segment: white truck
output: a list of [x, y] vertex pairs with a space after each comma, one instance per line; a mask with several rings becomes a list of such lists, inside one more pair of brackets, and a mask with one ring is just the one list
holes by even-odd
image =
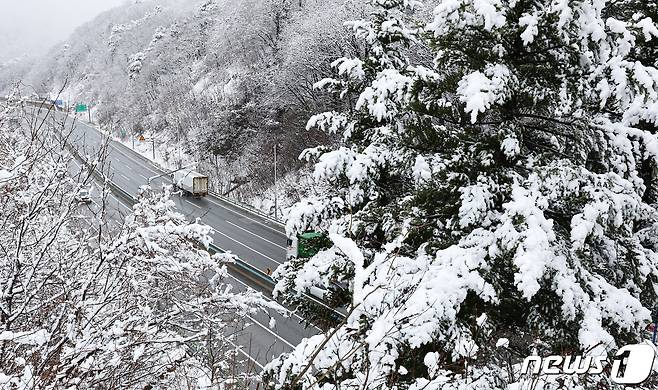
[[181, 170], [173, 173], [174, 188], [182, 189], [186, 193], [196, 197], [206, 196], [208, 193], [208, 177], [199, 173], [189, 170]]

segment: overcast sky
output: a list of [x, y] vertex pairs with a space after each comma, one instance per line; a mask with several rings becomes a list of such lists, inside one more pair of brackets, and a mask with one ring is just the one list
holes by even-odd
[[55, 44], [68, 38], [75, 28], [92, 19], [100, 13], [127, 1], [125, 0], [0, 0], [0, 62], [26, 54], [31, 55], [42, 54]]

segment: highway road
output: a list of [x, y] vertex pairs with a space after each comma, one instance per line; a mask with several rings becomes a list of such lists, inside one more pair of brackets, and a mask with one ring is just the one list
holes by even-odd
[[[273, 270], [284, 261], [286, 237], [283, 227], [279, 224], [258, 216], [220, 199], [210, 196], [198, 199], [177, 194], [172, 196], [179, 211], [192, 220], [198, 218], [213, 229], [214, 244], [224, 250], [235, 254], [243, 261], [264, 272], [268, 268]], [[146, 185], [148, 178], [165, 173], [152, 163], [124, 145], [108, 139], [93, 126], [60, 113], [52, 113], [54, 122], [64, 123], [66, 129], [71, 129], [71, 136], [69, 140], [82, 156], [93, 156], [103, 144], [108, 143], [107, 160], [109, 167], [105, 173], [114, 183], [125, 191], [136, 196], [140, 186]], [[319, 333], [320, 329], [312, 325], [305, 324], [302, 318], [293, 313], [286, 317], [271, 311], [270, 316], [275, 319], [276, 325], [272, 330], [269, 326], [270, 320], [269, 315], [261, 314], [249, 317], [247, 326], [241, 334], [236, 345], [254, 370], [258, 371], [275, 356], [290, 350], [304, 338]], [[250, 287], [262, 292], [271, 299], [269, 287], [256, 281], [237, 271], [231, 271], [230, 283], [239, 291]], [[118, 218], [131, 213], [131, 205], [119, 196], [110, 196], [107, 203], [114, 208], [113, 215]], [[171, 178], [166, 176], [154, 180], [151, 185], [155, 190], [171, 183]], [[100, 191], [92, 191], [94, 203], [91, 207], [98, 207]], [[79, 164], [75, 163], [76, 167], [71, 169], [83, 169]]]

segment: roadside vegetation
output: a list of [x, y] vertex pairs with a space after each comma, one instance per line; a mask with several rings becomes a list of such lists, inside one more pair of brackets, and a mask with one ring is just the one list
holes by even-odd
[[[332, 243], [313, 256], [293, 259], [275, 271], [278, 295], [304, 306], [300, 293], [323, 288], [329, 302], [348, 309], [349, 315], [331, 331], [304, 341], [294, 351], [271, 362], [265, 378], [272, 389], [598, 389], [619, 388], [608, 369], [603, 375], [527, 375], [521, 372], [521, 362], [529, 355], [610, 356], [626, 344], [648, 342], [658, 303], [658, 152], [658, 4], [640, 1], [589, 2], [448, 0], [439, 2], [430, 19], [422, 19], [421, 2], [410, 0], [372, 0], [376, 10], [369, 18], [349, 22], [366, 55], [341, 57], [334, 62], [335, 76], [315, 84], [344, 98], [349, 108], [312, 115], [307, 125], [341, 137], [340, 144], [307, 149], [301, 157], [314, 163], [313, 178], [324, 193], [303, 199], [290, 212], [286, 227], [291, 238], [308, 231], [324, 232]], [[656, 372], [641, 388], [656, 388]], [[429, 51], [430, 56], [409, 55]]]
[[[0, 106], [0, 292], [0, 389], [50, 389], [73, 388], [130, 389], [249, 388], [259, 375], [239, 347], [246, 315], [278, 307], [254, 291], [234, 292], [225, 283], [227, 272], [225, 265], [233, 257], [222, 254], [210, 256], [204, 247], [210, 240], [208, 226], [187, 220], [175, 210], [167, 192], [159, 193], [144, 189], [131, 213], [125, 217], [110, 205], [108, 188], [98, 181], [92, 171], [102, 169], [104, 155], [91, 156], [93, 167], [75, 160], [68, 151], [66, 126], [52, 119], [53, 113], [27, 105], [16, 93]], [[91, 204], [79, 201], [77, 193], [94, 182], [100, 191]]]
[[[20, 78], [35, 91], [53, 92], [65, 101], [90, 103], [103, 129], [124, 140], [141, 135], [156, 141], [158, 152], [174, 165], [196, 160], [215, 191], [258, 205], [272, 215], [274, 193], [280, 201], [290, 242], [302, 245], [273, 273], [275, 298], [322, 326], [322, 333], [304, 339], [289, 352], [273, 358], [261, 373], [241, 366], [239, 330], [247, 314], [269, 307], [259, 293], [234, 293], [224, 285], [226, 255], [210, 256], [203, 250], [210, 228], [175, 211], [165, 192], [142, 191], [132, 214], [108, 229], [107, 189], [92, 215], [71, 205], [80, 186], [94, 179], [85, 170], [71, 177], [64, 127], [25, 117], [19, 98], [10, 98], [0, 119], [0, 344], [0, 382], [19, 388], [228, 388], [248, 386], [277, 390], [548, 390], [620, 389], [609, 363], [601, 374], [569, 373], [530, 375], [520, 370], [526, 356], [602, 356], [610, 360], [622, 346], [642, 343], [656, 350], [648, 330], [658, 322], [658, 196], [658, 2], [636, 0], [430, 0], [190, 0], [136, 1], [107, 13], [79, 29], [76, 40], [54, 48], [44, 60], [2, 67], [0, 84]], [[658, 387], [657, 362], [648, 380], [634, 388], [648, 390]], [[274, 186], [274, 150], [282, 179]]]

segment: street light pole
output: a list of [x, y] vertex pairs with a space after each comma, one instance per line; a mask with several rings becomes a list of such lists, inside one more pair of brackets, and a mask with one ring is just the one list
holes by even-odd
[[278, 175], [277, 168], [277, 145], [276, 142], [273, 148], [274, 150], [274, 218], [277, 219], [278, 208], [277, 183], [277, 173]]
[[177, 133], [178, 159], [178, 164], [177, 164], [179, 167], [182, 166], [181, 150], [180, 135], [180, 126]]

